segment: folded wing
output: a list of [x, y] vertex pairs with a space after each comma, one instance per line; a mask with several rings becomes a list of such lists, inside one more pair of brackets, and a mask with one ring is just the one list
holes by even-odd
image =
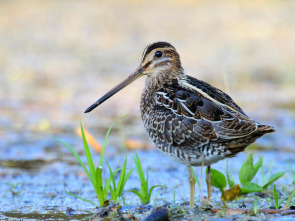
[[[255, 122], [247, 117], [241, 109], [230, 99], [232, 105], [227, 105], [220, 98], [215, 102], [217, 96], [221, 96], [221, 90], [218, 95], [212, 96], [203, 91], [200, 93], [196, 90], [189, 90], [186, 88], [180, 86], [176, 87], [175, 85], [171, 86], [167, 86], [159, 90], [155, 93], [156, 105], [153, 114], [150, 131], [150, 135], [157, 136], [159, 140], [171, 144], [192, 147], [196, 147], [209, 142], [220, 142], [226, 140], [234, 139], [246, 136], [254, 132], [258, 127], [258, 123]], [[222, 99], [228, 99], [227, 97]]]

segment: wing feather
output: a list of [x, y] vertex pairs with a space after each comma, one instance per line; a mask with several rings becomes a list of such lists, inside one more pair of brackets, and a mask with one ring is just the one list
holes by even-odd
[[247, 116], [241, 108], [235, 103], [231, 97], [219, 89], [205, 82], [194, 78], [190, 76], [186, 75], [186, 82], [187, 82], [195, 87], [199, 89], [210, 97], [216, 100], [221, 103], [229, 106], [236, 110], [240, 113], [246, 116]]
[[[156, 107], [157, 111], [151, 113], [156, 115], [152, 116], [153, 122], [150, 122], [152, 132], [160, 141], [172, 144], [185, 146], [193, 148], [212, 141], [217, 142], [226, 139], [233, 139], [249, 135], [250, 134], [257, 129], [257, 123], [251, 120], [244, 114], [222, 105], [218, 103], [216, 103], [200, 94], [189, 91], [184, 88], [179, 88], [166, 86], [155, 93]], [[164, 133], [157, 135], [159, 131]]]

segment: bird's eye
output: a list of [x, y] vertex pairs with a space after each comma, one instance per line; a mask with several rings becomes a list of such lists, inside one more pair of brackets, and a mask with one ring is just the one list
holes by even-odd
[[162, 56], [162, 52], [160, 51], [156, 51], [155, 54], [155, 56], [159, 58], [160, 57]]

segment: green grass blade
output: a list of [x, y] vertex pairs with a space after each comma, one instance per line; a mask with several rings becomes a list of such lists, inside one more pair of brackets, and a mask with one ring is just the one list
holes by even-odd
[[112, 187], [111, 185], [110, 187], [110, 191], [112, 200], [116, 203], [117, 201], [117, 197], [115, 192]]
[[290, 197], [285, 197], [280, 200], [278, 205], [279, 205], [280, 208], [282, 204], [282, 203], [288, 199]]
[[153, 190], [155, 189], [153, 188], [159, 187], [163, 187], [168, 188], [166, 186], [160, 185], [155, 185], [151, 187], [148, 195], [148, 202], [150, 202], [151, 195]]
[[270, 176], [267, 182], [263, 187], [264, 189], [268, 186], [270, 185], [285, 174], [287, 172], [283, 171], [280, 171], [282, 172], [278, 172]]
[[89, 200], [76, 195], [65, 190], [66, 193], [74, 197], [82, 200], [92, 204], [96, 206], [99, 206], [97, 204]]
[[144, 196], [141, 195], [138, 191], [134, 190], [130, 190], [129, 192], [131, 192], [137, 195], [140, 199], [142, 204], [147, 204], [148, 203], [144, 197]]
[[124, 181], [126, 170], [127, 160], [127, 156], [126, 154], [125, 160], [123, 164], [123, 165], [120, 176], [117, 187], [116, 191], [116, 195], [119, 197], [121, 196], [123, 189], [124, 186], [122, 185]]
[[147, 170], [147, 174], [146, 179], [143, 185], [142, 184], [143, 187], [145, 197], [146, 196], [148, 196], [149, 191], [148, 187], [149, 173], [148, 168]]
[[144, 174], [142, 168], [140, 161], [136, 152], [134, 157], [133, 155], [133, 157], [138, 173], [139, 177], [141, 182], [144, 182], [145, 180]]
[[80, 157], [74, 149], [67, 143], [59, 139], [57, 139], [58, 141], [62, 143], [66, 146], [68, 147], [68, 148], [72, 153], [78, 161], [82, 167], [92, 183], [95, 188], [95, 180], [94, 182], [95, 177], [92, 177], [92, 176], [82, 160], [81, 159]]
[[285, 205], [283, 209], [283, 211], [285, 211], [289, 205], [291, 201], [293, 198], [294, 196], [295, 198], [295, 189], [291, 194], [287, 200]]
[[274, 184], [273, 192], [275, 204], [275, 208], [278, 209], [279, 209], [278, 200], [277, 193], [275, 185]]
[[125, 175], [124, 180], [122, 185], [123, 185], [124, 188], [127, 181], [131, 175], [135, 168], [134, 168], [132, 169]]
[[154, 199], [154, 205], [158, 204], [157, 203], [157, 197], [159, 193], [160, 192], [156, 193], [156, 195]]
[[[83, 128], [82, 123], [80, 123], [82, 137], [83, 141], [84, 149], [88, 164], [90, 173], [91, 173], [91, 176], [94, 177], [96, 176], [95, 166], [94, 165], [91, 153], [87, 142]], [[94, 186], [96, 186], [96, 179], [92, 179], [94, 180]]]
[[113, 176], [115, 177], [117, 173], [122, 169], [120, 168], [118, 168], [113, 171]]
[[[139, 159], [137, 153], [135, 153], [135, 156], [133, 156], [134, 161], [136, 166], [140, 181], [141, 185], [140, 192], [145, 196], [147, 196], [148, 192], [148, 184], [146, 180], [145, 181], [144, 173], [142, 169], [142, 167]], [[148, 178], [148, 173], [147, 175], [147, 180]]]
[[126, 114], [125, 116], [121, 117], [114, 122], [112, 124], [109, 128], [105, 136], [104, 142], [102, 148], [102, 150], [100, 158], [99, 166], [102, 167], [103, 163], [104, 154], [105, 150], [105, 146], [106, 146], [107, 139], [112, 128], [117, 122], [127, 116]]
[[261, 166], [262, 166], [263, 162], [263, 157], [262, 155], [259, 159], [259, 160], [256, 164], [255, 163], [253, 167], [254, 171], [253, 170], [254, 175], [253, 178], [255, 176]]
[[110, 177], [113, 185], [113, 189], [116, 190], [116, 185], [114, 175], [115, 177], [114, 173], [113, 173], [111, 168], [107, 160], [106, 162], [110, 173]]
[[198, 178], [194, 170], [193, 171], [193, 167], [191, 165], [191, 170], [193, 174], [195, 180], [199, 188], [200, 188], [200, 183]]
[[[110, 189], [112, 181], [112, 176], [111, 176], [106, 180], [105, 185], [103, 191], [104, 189], [104, 199], [107, 199], [108, 193]], [[113, 176], [113, 178], [120, 169], [116, 169], [116, 170], [112, 172]]]
[[253, 211], [255, 215], [256, 215], [258, 211], [258, 207], [257, 204], [258, 198], [256, 197], [255, 196], [254, 207]]
[[104, 197], [103, 184], [102, 180], [103, 182], [102, 175], [102, 171], [98, 166], [96, 169], [96, 191], [99, 202], [101, 207], [103, 206], [106, 199]]
[[107, 199], [108, 193], [109, 192], [112, 180], [111, 179], [111, 175], [105, 182], [104, 188], [103, 189], [104, 195], [104, 199]]

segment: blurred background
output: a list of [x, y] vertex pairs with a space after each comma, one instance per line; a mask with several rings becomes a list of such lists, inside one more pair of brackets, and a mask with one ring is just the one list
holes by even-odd
[[[89, 114], [83, 114], [84, 110], [111, 88], [132, 73], [139, 64], [143, 50], [150, 43], [161, 40], [172, 43], [180, 54], [185, 73], [199, 79], [203, 80], [228, 93], [248, 115], [259, 122], [275, 126], [278, 132], [264, 137], [258, 143], [259, 148], [287, 155], [294, 152], [295, 122], [295, 2], [291, 0], [280, 1], [276, 0], [246, 1], [227, 0], [223, 1], [175, 1], [134, 1], [94, 1], [58, 0], [42, 1], [33, 0], [25, 1], [15, 1], [1, 0], [0, 6], [0, 174], [6, 182], [16, 182], [13, 177], [25, 173], [18, 168], [26, 166], [25, 160], [40, 160], [51, 161], [51, 169], [59, 158], [60, 164], [64, 160], [59, 151], [68, 153], [67, 149], [58, 145], [54, 138], [64, 139], [78, 148], [82, 149], [81, 142], [75, 131], [80, 122], [101, 142], [108, 127], [116, 118], [128, 114], [110, 137], [110, 144], [115, 147], [124, 145], [124, 139], [136, 140], [139, 146], [149, 142], [142, 124], [139, 109], [140, 98], [145, 79], [138, 80]], [[158, 152], [153, 153], [162, 156]]]

